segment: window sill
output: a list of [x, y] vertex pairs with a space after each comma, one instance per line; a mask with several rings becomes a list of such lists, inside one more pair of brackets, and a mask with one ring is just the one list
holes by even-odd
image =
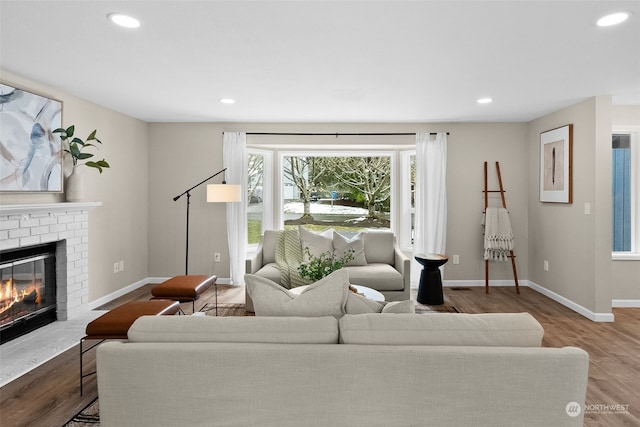
[[615, 261], [640, 261], [640, 253], [631, 253], [615, 252], [613, 253], [612, 254], [612, 260]]

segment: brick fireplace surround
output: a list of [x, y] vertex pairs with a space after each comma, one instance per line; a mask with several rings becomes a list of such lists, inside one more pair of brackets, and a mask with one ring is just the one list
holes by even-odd
[[89, 311], [89, 274], [89, 210], [102, 205], [101, 201], [88, 203], [65, 203], [10, 205], [0, 205], [0, 250], [22, 248], [56, 241], [57, 315], [58, 320], [67, 320]]

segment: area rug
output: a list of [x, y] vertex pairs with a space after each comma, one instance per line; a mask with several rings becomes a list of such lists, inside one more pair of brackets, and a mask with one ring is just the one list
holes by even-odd
[[99, 416], [99, 407], [98, 398], [97, 398], [87, 406], [62, 427], [74, 427], [91, 426], [95, 427], [100, 425]]
[[[253, 316], [256, 315], [252, 312], [246, 312], [244, 303], [219, 303], [217, 306], [217, 316], [222, 316], [226, 317], [231, 316]], [[215, 305], [209, 304], [207, 307], [206, 314], [210, 316], [216, 316], [216, 310]]]
[[416, 302], [416, 313], [420, 314], [441, 313], [460, 313], [454, 306], [448, 304], [438, 305], [424, 305]]

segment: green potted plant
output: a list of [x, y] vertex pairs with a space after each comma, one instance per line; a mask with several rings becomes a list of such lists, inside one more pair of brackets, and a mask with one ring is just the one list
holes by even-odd
[[[97, 130], [92, 131], [85, 141], [77, 137], [74, 137], [75, 126], [71, 125], [67, 129], [61, 128], [55, 129], [52, 133], [58, 133], [63, 142], [67, 142], [68, 147], [63, 150], [70, 154], [73, 160], [74, 167], [78, 165], [78, 160], [86, 160], [95, 156], [94, 154], [83, 152], [83, 150], [92, 147], [97, 147], [88, 141], [94, 141], [100, 144], [103, 144], [96, 136]], [[101, 174], [104, 168], [108, 168], [111, 166], [103, 159], [96, 162], [94, 161], [87, 161], [84, 163], [86, 166], [96, 168]]]
[[335, 254], [331, 252], [323, 252], [318, 257], [311, 255], [309, 247], [305, 247], [305, 253], [307, 254], [309, 261], [298, 266], [298, 271], [301, 277], [310, 279], [315, 282], [335, 271], [344, 267], [348, 263], [354, 259], [354, 252], [353, 248], [347, 251], [340, 257], [335, 256]]
[[[72, 125], [65, 129], [61, 128], [55, 129], [52, 133], [60, 135], [61, 140], [68, 145], [62, 150], [71, 156], [73, 164], [73, 169], [65, 183], [65, 193], [67, 201], [74, 202], [81, 201], [83, 198], [82, 180], [77, 170], [77, 166], [82, 165], [96, 169], [102, 174], [103, 168], [110, 168], [109, 163], [104, 159], [96, 161], [90, 160], [95, 155], [84, 150], [97, 146], [95, 143], [103, 144], [96, 136], [97, 131], [93, 130], [85, 140], [74, 136], [75, 126]], [[79, 162], [84, 160], [84, 164]]]

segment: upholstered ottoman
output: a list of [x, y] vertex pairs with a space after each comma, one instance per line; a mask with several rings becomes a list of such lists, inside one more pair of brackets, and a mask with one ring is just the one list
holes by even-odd
[[192, 311], [195, 311], [195, 300], [212, 285], [214, 285], [218, 276], [192, 275], [183, 275], [181, 276], [176, 276], [164, 282], [153, 287], [151, 291], [153, 296], [152, 299], [168, 299], [181, 302], [192, 302]]
[[[106, 339], [127, 339], [127, 333], [131, 325], [140, 317], [146, 315], [172, 315], [177, 313], [181, 309], [178, 301], [166, 300], [137, 301], [133, 301], [126, 303], [111, 310], [97, 318], [88, 324], [86, 328], [86, 336], [80, 340], [80, 393], [82, 396], [83, 390], [83, 378], [96, 373], [83, 374], [83, 354], [96, 346]], [[97, 344], [83, 351], [83, 342], [86, 340], [101, 340]]]

